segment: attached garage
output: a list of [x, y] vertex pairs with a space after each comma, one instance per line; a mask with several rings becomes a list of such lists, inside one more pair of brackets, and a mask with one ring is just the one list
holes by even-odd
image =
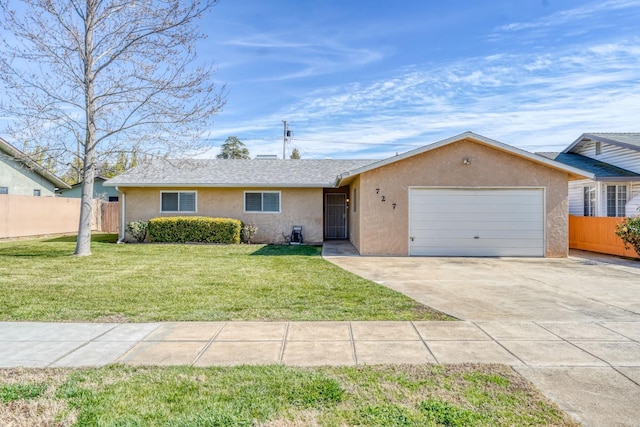
[[565, 257], [568, 253], [568, 181], [590, 175], [583, 171], [473, 133], [469, 132], [341, 174], [336, 186], [349, 186], [350, 197], [349, 212], [349, 238], [361, 255], [408, 256], [484, 256]]
[[545, 221], [544, 188], [409, 188], [409, 255], [417, 256], [545, 256]]

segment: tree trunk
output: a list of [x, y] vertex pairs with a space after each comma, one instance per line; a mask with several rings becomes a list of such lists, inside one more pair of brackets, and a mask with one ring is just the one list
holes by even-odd
[[93, 37], [94, 27], [94, 19], [97, 6], [94, 0], [86, 0], [86, 15], [84, 19], [85, 30], [84, 47], [84, 83], [86, 131], [84, 145], [84, 157], [82, 186], [81, 207], [75, 254], [77, 256], [86, 256], [91, 255], [91, 233], [93, 193], [93, 188], [95, 172], [95, 155], [96, 133], [94, 87]]
[[91, 255], [91, 237], [92, 229], [93, 207], [93, 194], [94, 172], [89, 164], [89, 168], [85, 168], [83, 175], [80, 216], [75, 254], [77, 256], [86, 256]]

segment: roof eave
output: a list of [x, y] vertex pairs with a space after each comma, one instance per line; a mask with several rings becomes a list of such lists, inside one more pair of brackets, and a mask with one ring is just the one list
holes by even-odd
[[611, 139], [588, 133], [584, 133], [577, 139], [566, 148], [562, 153], [570, 153], [573, 149], [573, 148], [586, 139], [592, 140], [632, 150], [633, 151], [640, 151], [640, 147], [634, 145], [619, 141]]
[[622, 177], [618, 176], [614, 177], [601, 176], [597, 176], [592, 180], [600, 182], [640, 182], [640, 176], [634, 177]]
[[21, 162], [59, 188], [70, 189], [71, 186], [29, 158], [26, 154], [14, 147], [12, 145], [0, 138], [0, 147], [12, 157], [16, 161]]
[[118, 187], [163, 188], [247, 188], [322, 188], [333, 187], [332, 183], [321, 183], [303, 184], [299, 183], [295, 184], [287, 183], [236, 183], [232, 184], [224, 183], [161, 183], [113, 182], [106, 181], [103, 185], [109, 187]]

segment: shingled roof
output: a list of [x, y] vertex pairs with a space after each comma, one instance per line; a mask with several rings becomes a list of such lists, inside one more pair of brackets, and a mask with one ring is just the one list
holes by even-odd
[[553, 153], [546, 152], [537, 154], [556, 161], [591, 173], [595, 176], [595, 180], [613, 180], [640, 181], [640, 174], [615, 166], [611, 164], [593, 159], [588, 157], [573, 153]]
[[582, 178], [593, 178], [593, 174], [573, 166], [554, 161], [471, 132], [465, 133], [398, 155], [382, 160], [342, 160], [326, 159], [321, 160], [227, 159], [192, 159], [176, 160], [158, 159], [146, 164], [141, 164], [135, 168], [105, 182], [104, 186], [137, 187], [276, 187], [338, 187], [347, 183], [357, 175], [378, 168], [466, 139], [557, 169], [567, 172], [573, 179]]
[[203, 159], [173, 160], [159, 159], [147, 164], [142, 164], [107, 181], [105, 186], [168, 187], [192, 186], [197, 187], [334, 187], [337, 176], [346, 171], [356, 169], [375, 162], [375, 160], [335, 160], [331, 159], [315, 160], [300, 159], [296, 160], [236, 159]]

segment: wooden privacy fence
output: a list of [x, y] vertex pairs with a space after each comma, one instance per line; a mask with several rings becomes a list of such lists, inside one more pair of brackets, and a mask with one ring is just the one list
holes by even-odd
[[101, 202], [101, 226], [100, 231], [107, 233], [118, 233], [120, 226], [120, 213], [119, 202]]
[[569, 215], [569, 247], [573, 249], [577, 249], [614, 255], [638, 258], [640, 257], [632, 248], [626, 250], [622, 241], [615, 233], [615, 226], [624, 220], [624, 218], [614, 217], [586, 217]]

